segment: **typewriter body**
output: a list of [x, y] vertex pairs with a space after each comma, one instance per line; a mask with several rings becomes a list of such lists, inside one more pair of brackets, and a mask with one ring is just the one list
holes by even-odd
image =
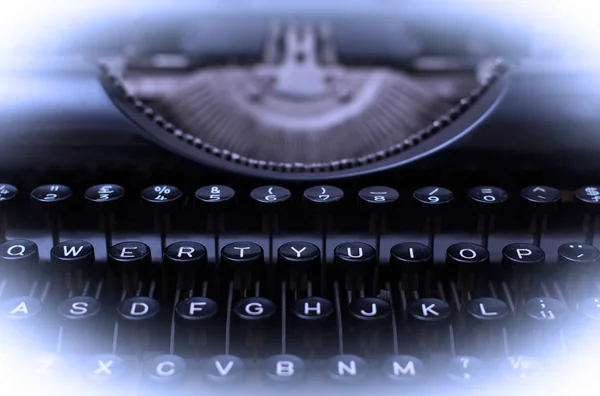
[[[319, 391], [335, 394], [393, 393], [500, 394], [550, 390], [558, 395], [574, 383], [591, 390], [598, 346], [593, 343], [600, 316], [599, 173], [600, 67], [547, 39], [531, 26], [501, 18], [407, 2], [396, 7], [368, 8], [238, 8], [179, 5], [75, 21], [56, 46], [43, 45], [16, 51], [0, 69], [0, 303], [2, 319], [1, 373], [7, 390], [69, 394], [302, 394]], [[406, 120], [415, 115], [410, 103], [369, 105], [386, 94], [386, 83], [423, 87], [447, 104], [440, 114], [415, 128]], [[311, 142], [269, 139], [257, 125], [284, 126], [281, 132], [318, 133], [327, 122], [335, 126], [326, 132], [341, 139]], [[353, 155], [339, 147], [363, 138], [367, 147], [377, 132], [373, 150]], [[387, 145], [375, 148], [377, 141], [396, 138], [383, 131], [409, 125], [412, 132]], [[232, 132], [231, 147], [215, 144], [206, 130]], [[202, 107], [181, 113], [195, 94]], [[234, 122], [253, 111], [253, 124]], [[390, 116], [404, 107], [409, 109], [400, 120]], [[247, 76], [268, 85], [245, 85]], [[339, 157], [326, 158], [328, 145]]]

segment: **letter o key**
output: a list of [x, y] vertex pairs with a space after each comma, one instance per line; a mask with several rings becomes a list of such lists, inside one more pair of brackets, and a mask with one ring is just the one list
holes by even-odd
[[486, 248], [480, 245], [472, 243], [458, 243], [450, 246], [447, 250], [446, 263], [451, 271], [461, 273], [470, 273], [482, 270], [489, 262], [489, 253]]

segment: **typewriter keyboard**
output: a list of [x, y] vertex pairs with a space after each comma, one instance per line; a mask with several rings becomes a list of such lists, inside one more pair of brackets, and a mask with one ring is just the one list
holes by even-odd
[[410, 190], [378, 185], [349, 189], [326, 185], [304, 187], [271, 185], [241, 187], [211, 184], [194, 190], [163, 183], [138, 189], [108, 183], [81, 189], [59, 184], [40, 185], [31, 189], [0, 183], [0, 346], [0, 384], [7, 390], [17, 386], [44, 396], [54, 388], [62, 395], [107, 394], [181, 395], [208, 394], [305, 394], [314, 390], [334, 394], [421, 394], [433, 391], [464, 395], [484, 384], [487, 394], [506, 394], [508, 389], [545, 389], [570, 376], [593, 381], [591, 358], [599, 351], [594, 336], [600, 316], [600, 227], [600, 186], [565, 189], [534, 185], [511, 189], [484, 185], [455, 190], [450, 186], [425, 186]]

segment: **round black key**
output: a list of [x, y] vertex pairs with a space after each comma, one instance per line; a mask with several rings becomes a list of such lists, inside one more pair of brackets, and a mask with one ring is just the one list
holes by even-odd
[[454, 198], [452, 191], [442, 187], [433, 186], [431, 187], [423, 187], [418, 189], [413, 193], [413, 197], [420, 203], [428, 205], [442, 205], [450, 203]]
[[524, 311], [528, 318], [537, 323], [546, 323], [551, 324], [560, 322], [568, 316], [568, 307], [560, 301], [549, 297], [540, 297], [536, 298], [533, 298], [527, 301], [524, 307]]
[[114, 273], [119, 274], [123, 281], [125, 287], [130, 290], [137, 290], [139, 286], [139, 280], [141, 272], [151, 265], [151, 250], [146, 244], [134, 241], [117, 243], [111, 247], [108, 252], [108, 261]]
[[502, 361], [500, 365], [500, 371], [505, 378], [518, 381], [526, 380], [532, 377], [539, 368], [539, 361], [532, 357], [520, 355], [513, 355], [515, 356], [510, 356]]
[[299, 241], [297, 242], [289, 242], [281, 245], [278, 251], [278, 265], [287, 271], [306, 272], [313, 270], [320, 265], [320, 249], [312, 243]]
[[191, 241], [183, 241], [174, 243], [166, 247], [164, 253], [164, 259], [171, 263], [180, 267], [195, 267], [206, 263], [206, 249], [202, 244]]
[[264, 374], [267, 379], [277, 383], [292, 383], [301, 381], [305, 379], [307, 372], [307, 367], [303, 360], [299, 356], [285, 354], [271, 356], [265, 363]]
[[259, 321], [268, 319], [274, 315], [276, 311], [276, 305], [271, 300], [260, 297], [249, 297], [239, 301], [234, 305], [233, 312], [240, 318], [244, 320], [255, 321]]
[[333, 304], [328, 300], [321, 297], [307, 297], [294, 301], [291, 309], [293, 314], [301, 320], [316, 321], [324, 319], [331, 316], [333, 313]]
[[467, 307], [467, 312], [470, 316], [472, 318], [480, 322], [497, 322], [502, 321], [508, 318], [511, 312], [511, 311], [507, 304], [497, 298], [483, 297], [481, 298], [477, 298], [470, 301]]
[[325, 369], [329, 378], [335, 381], [344, 382], [355, 382], [364, 379], [368, 372], [368, 366], [365, 360], [355, 355], [336, 355], [327, 362]]
[[179, 200], [183, 196], [182, 191], [178, 188], [174, 186], [166, 185], [155, 185], [147, 188], [143, 190], [141, 194], [141, 198], [146, 202], [154, 204], [163, 203], [161, 204], [173, 203]]
[[4, 183], [0, 183], [0, 204], [11, 200], [15, 198], [18, 194], [18, 190], [15, 186], [8, 184]]
[[62, 319], [67, 322], [83, 322], [96, 317], [101, 312], [101, 304], [97, 299], [87, 296], [78, 296], [74, 297], [68, 298], [60, 302], [58, 306], [58, 312], [61, 318]]
[[305, 201], [323, 206], [329, 206], [326, 204], [337, 202], [341, 200], [344, 196], [344, 192], [340, 188], [333, 186], [324, 185], [322, 186], [317, 186], [311, 187], [305, 190], [303, 196]]
[[289, 200], [292, 196], [291, 192], [287, 189], [283, 187], [279, 186], [261, 186], [251, 191], [251, 198], [255, 201], [259, 203], [271, 204], [274, 203], [283, 203]]
[[0, 264], [3, 269], [10, 267], [19, 268], [30, 268], [38, 264], [39, 260], [39, 255], [38, 246], [32, 241], [24, 239], [17, 239], [13, 240], [7, 241], [0, 244]]
[[119, 318], [125, 321], [135, 321], [137, 322], [150, 320], [156, 318], [160, 312], [160, 303], [156, 300], [152, 298], [141, 296], [136, 296], [124, 300], [118, 305], [117, 310]]
[[574, 195], [577, 201], [584, 204], [590, 204], [595, 205], [600, 203], [600, 186], [585, 186], [575, 190]]
[[561, 245], [558, 249], [559, 261], [558, 259], [559, 265], [571, 269], [580, 270], [591, 266], [597, 263], [600, 256], [600, 252], [596, 247], [583, 243], [573, 243], [568, 243]]
[[510, 269], [521, 272], [536, 272], [544, 266], [545, 262], [545, 254], [543, 250], [536, 246], [524, 243], [517, 243], [511, 244], [503, 248], [502, 266], [507, 269]]
[[84, 195], [87, 200], [91, 202], [100, 204], [109, 202], [113, 203], [121, 199], [125, 196], [125, 189], [119, 185], [113, 184], [102, 184], [100, 185], [96, 185], [89, 188], [85, 191]]
[[482, 269], [485, 265], [489, 263], [489, 253], [487, 249], [480, 245], [472, 243], [458, 243], [448, 247], [446, 255], [446, 263], [452, 268], [461, 272], [473, 272]]
[[43, 305], [40, 299], [27, 296], [19, 297], [12, 298], [2, 303], [1, 308], [3, 317], [12, 320], [30, 320], [39, 316], [43, 309]]
[[244, 378], [246, 371], [246, 367], [243, 361], [239, 357], [232, 355], [217, 355], [206, 360], [204, 364], [204, 374], [206, 379], [212, 382], [221, 383], [232, 383], [239, 382]]
[[166, 247], [163, 254], [163, 260], [166, 265], [171, 267], [178, 273], [178, 287], [193, 288], [197, 275], [203, 272], [207, 265], [207, 258], [206, 249], [202, 244], [191, 241], [183, 241], [174, 243]]
[[191, 297], [176, 303], [175, 311], [177, 318], [182, 322], [191, 323], [199, 323], [215, 317], [218, 311], [218, 305], [214, 300], [204, 297]]
[[346, 242], [348, 243], [343, 243], [337, 246], [334, 251], [334, 259], [337, 264], [345, 268], [358, 269], [362, 269], [376, 265], [376, 250], [370, 245], [360, 242]]
[[387, 378], [400, 383], [414, 383], [422, 379], [424, 375], [425, 369], [423, 362], [416, 357], [408, 355], [399, 355], [395, 356], [392, 356], [386, 359], [382, 365], [382, 369]]
[[463, 383], [472, 382], [481, 380], [485, 370], [484, 363], [478, 358], [471, 356], [454, 356], [450, 361], [448, 365], [447, 372], [448, 377], [453, 381]]
[[33, 200], [39, 202], [48, 203], [59, 202], [64, 201], [71, 197], [72, 191], [69, 187], [62, 185], [56, 184], [51, 185], [45, 185], [37, 187], [32, 191], [30, 195]]
[[430, 247], [421, 243], [411, 242], [405, 242], [394, 245], [391, 249], [390, 264], [396, 273], [395, 268], [396, 266], [401, 272], [408, 273], [424, 273], [433, 267], [433, 254]]
[[235, 191], [230, 187], [223, 185], [210, 185], [208, 186], [203, 186], [196, 190], [195, 194], [195, 198], [199, 201], [205, 203], [222, 203], [231, 202], [235, 197]]
[[473, 201], [477, 203], [486, 205], [491, 204], [500, 204], [506, 202], [508, 198], [508, 194], [502, 189], [497, 187], [491, 186], [480, 186], [471, 188], [468, 192], [468, 197]]
[[349, 306], [349, 311], [352, 316], [353, 317], [361, 321], [365, 321], [369, 322], [383, 320], [387, 318], [391, 315], [391, 308], [389, 303], [379, 298], [368, 297], [364, 298], [353, 299]]
[[584, 300], [578, 303], [577, 307], [580, 314], [589, 319], [596, 321], [600, 321], [600, 297], [592, 297]]
[[94, 355], [87, 358], [83, 363], [83, 370], [88, 378], [96, 381], [107, 382], [116, 382], [123, 378], [127, 372], [127, 367], [125, 361], [119, 356], [111, 354], [102, 354], [100, 355]]
[[396, 202], [399, 198], [399, 193], [394, 189], [389, 187], [381, 186], [372, 186], [370, 187], [366, 187], [359, 191], [358, 195], [360, 203], [364, 203], [368, 204], [370, 208], [382, 206], [386, 207], [390, 206]]
[[560, 202], [561, 198], [561, 194], [560, 190], [552, 187], [546, 186], [530, 186], [522, 189], [521, 194], [522, 198], [531, 203], [544, 205], [549, 204], [554, 204]]
[[144, 362], [142, 372], [143, 377], [155, 383], [167, 384], [172, 385], [184, 379], [187, 373], [187, 365], [184, 359], [180, 356], [169, 354], [165, 354], [152, 357]]
[[95, 261], [94, 247], [89, 242], [81, 240], [71, 240], [69, 241], [61, 242], [53, 247], [51, 250], [51, 264], [54, 269], [60, 271], [86, 270], [91, 268]]
[[221, 251], [221, 264], [230, 270], [261, 271], [264, 265], [264, 255], [262, 247], [252, 242], [233, 242], [223, 247]]
[[446, 321], [451, 315], [451, 309], [449, 305], [442, 300], [434, 298], [423, 298], [415, 301], [411, 304], [408, 310], [411, 316], [419, 321], [437, 323]]

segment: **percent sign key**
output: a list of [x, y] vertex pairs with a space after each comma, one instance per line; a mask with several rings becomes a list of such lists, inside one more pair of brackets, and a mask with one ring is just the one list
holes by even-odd
[[174, 186], [166, 185], [157, 185], [146, 188], [142, 191], [141, 198], [146, 202], [154, 204], [159, 203], [173, 203], [179, 200], [182, 196], [182, 191], [178, 188]]

